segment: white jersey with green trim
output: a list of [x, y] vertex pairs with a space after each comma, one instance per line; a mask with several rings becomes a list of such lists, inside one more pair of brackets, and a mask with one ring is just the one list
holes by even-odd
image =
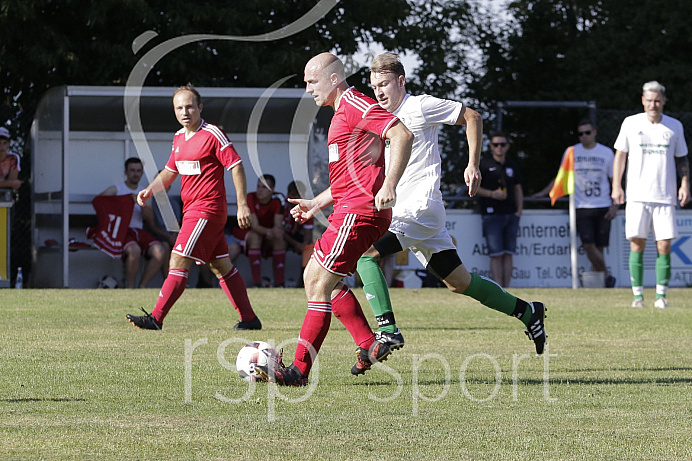
[[657, 203], [675, 205], [677, 198], [677, 183], [675, 157], [684, 157], [688, 152], [681, 121], [663, 114], [660, 123], [650, 123], [645, 112], [624, 118], [621, 129], [614, 146], [617, 150], [628, 154], [626, 201]]

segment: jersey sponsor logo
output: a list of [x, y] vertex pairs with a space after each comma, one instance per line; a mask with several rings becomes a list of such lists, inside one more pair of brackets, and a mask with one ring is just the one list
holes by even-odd
[[200, 161], [176, 161], [176, 166], [180, 175], [201, 175]]
[[338, 145], [335, 143], [328, 145], [329, 159], [329, 163], [335, 162], [339, 160], [339, 156]]

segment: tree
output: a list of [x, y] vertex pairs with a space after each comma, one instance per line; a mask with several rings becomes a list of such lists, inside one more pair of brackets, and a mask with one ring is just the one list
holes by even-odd
[[[4, 0], [0, 7], [0, 70], [2, 93], [0, 117], [5, 125], [8, 121], [15, 140], [14, 148], [23, 154], [21, 179], [29, 178], [31, 157], [26, 141], [35, 111], [42, 95], [48, 88], [64, 85], [124, 85], [135, 64], [151, 48], [172, 38], [193, 34], [247, 36], [269, 33], [293, 23], [316, 6], [316, 1], [288, 0], [203, 1], [193, 4], [179, 0]], [[453, 57], [463, 42], [463, 29], [470, 22], [471, 10], [466, 1], [342, 0], [319, 20], [300, 32], [271, 42], [249, 42], [209, 40], [188, 44], [165, 56], [149, 74], [145, 84], [155, 86], [175, 86], [191, 82], [198, 86], [267, 87], [284, 77], [295, 74], [285, 85], [301, 88], [303, 68], [308, 59], [319, 52], [333, 50], [342, 57], [355, 53], [361, 43], [381, 43], [387, 50], [419, 52], [424, 64], [411, 79], [411, 89], [424, 89], [443, 94], [453, 94], [463, 67]], [[29, 186], [26, 182], [20, 191], [14, 235], [30, 235]], [[148, 30], [158, 35], [133, 54], [132, 41]], [[367, 69], [362, 69], [351, 82], [368, 93]], [[12, 245], [26, 250], [20, 265], [27, 267], [29, 244]], [[450, 36], [449, 31], [458, 31], [457, 36]]]
[[[514, 0], [508, 6], [509, 20], [499, 19], [497, 15], [487, 14], [478, 21], [490, 26], [478, 30], [477, 35], [483, 61], [470, 88], [471, 92], [491, 112], [498, 101], [510, 100], [561, 101], [596, 101], [598, 109], [629, 109], [633, 113], [640, 110], [639, 98], [642, 84], [650, 80], [658, 80], [667, 86], [669, 101], [666, 111], [692, 111], [692, 82], [687, 77], [692, 69], [689, 59], [692, 40], [687, 32], [686, 19], [692, 11], [692, 4], [681, 0], [672, 0], [664, 5], [651, 0], [634, 3], [623, 0]], [[577, 120], [588, 114], [584, 111], [523, 109], [506, 112], [504, 127], [510, 129], [524, 171], [532, 172], [524, 187], [530, 192], [542, 188], [554, 175], [565, 147], [577, 141], [573, 133]]]

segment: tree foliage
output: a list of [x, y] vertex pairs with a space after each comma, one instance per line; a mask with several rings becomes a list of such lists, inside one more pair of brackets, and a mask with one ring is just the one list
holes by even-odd
[[[624, 0], [516, 0], [509, 3], [510, 20], [496, 14], [487, 14], [478, 22], [489, 25], [477, 31], [478, 43], [483, 63], [470, 87], [471, 94], [492, 114], [498, 101], [517, 100], [548, 101], [595, 101], [599, 109], [641, 110], [640, 97], [642, 83], [657, 79], [667, 87], [668, 97], [667, 112], [692, 111], [692, 82], [688, 77], [692, 68], [690, 57], [692, 39], [687, 30], [688, 18], [692, 12], [692, 3], [681, 0], [671, 0], [664, 4], [651, 0], [632, 2]], [[576, 122], [588, 112], [572, 110], [521, 109], [506, 112], [503, 125], [513, 138], [515, 153], [520, 153], [523, 170], [534, 173], [527, 181], [528, 193], [542, 188], [554, 174], [565, 147], [578, 141], [574, 135]]]

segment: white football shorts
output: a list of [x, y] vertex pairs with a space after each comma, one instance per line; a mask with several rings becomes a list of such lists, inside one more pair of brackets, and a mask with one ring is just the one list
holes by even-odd
[[645, 202], [627, 202], [625, 217], [626, 219], [625, 227], [627, 239], [638, 238], [646, 239], [649, 235], [650, 230], [655, 241], [666, 240], [677, 238], [678, 234], [676, 224], [676, 210], [675, 206], [666, 204]]

